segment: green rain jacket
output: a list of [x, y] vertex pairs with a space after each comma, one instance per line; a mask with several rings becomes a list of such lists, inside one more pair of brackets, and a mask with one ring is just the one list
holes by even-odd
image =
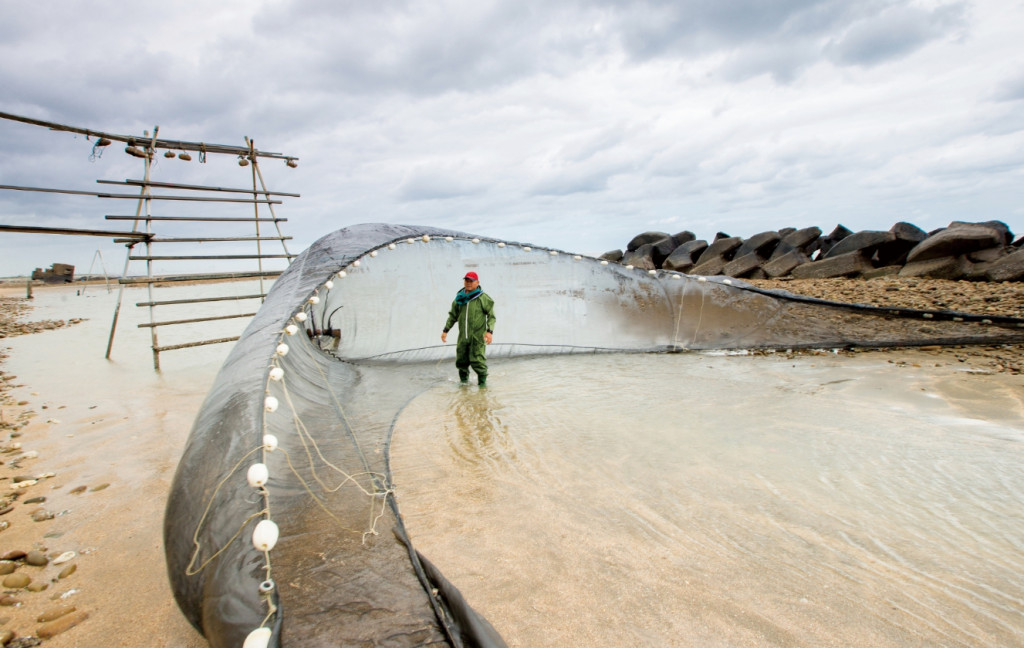
[[458, 321], [459, 329], [458, 340], [477, 341], [483, 342], [483, 336], [485, 332], [493, 332], [496, 319], [494, 313], [494, 300], [479, 288], [468, 295], [461, 289], [452, 304], [447, 321], [443, 330], [446, 334]]

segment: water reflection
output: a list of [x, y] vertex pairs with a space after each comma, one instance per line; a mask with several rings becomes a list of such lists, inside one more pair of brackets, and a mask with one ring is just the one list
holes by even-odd
[[447, 407], [448, 415], [445, 428], [448, 447], [455, 459], [469, 470], [486, 471], [488, 466], [516, 464], [516, 449], [510, 441], [508, 428], [501, 420], [502, 406], [498, 397], [490, 389], [479, 389], [474, 386], [462, 386], [450, 396]]

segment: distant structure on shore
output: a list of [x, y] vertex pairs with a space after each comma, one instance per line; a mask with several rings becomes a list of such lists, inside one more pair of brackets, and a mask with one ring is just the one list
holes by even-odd
[[956, 280], [991, 281], [1024, 281], [1024, 236], [1016, 239], [1006, 224], [1000, 221], [971, 223], [955, 221], [948, 226], [927, 233], [911, 223], [899, 222], [887, 231], [851, 231], [840, 224], [826, 237], [818, 227], [761, 232], [745, 240], [720, 232], [710, 244], [687, 231], [673, 235], [663, 232], [645, 232], [637, 235], [628, 244], [625, 252], [616, 250], [605, 253], [601, 258], [649, 271], [661, 269], [697, 275], [724, 275], [737, 278], [770, 279], [789, 277], [796, 279], [902, 277], [923, 277]]
[[39, 268], [35, 268], [31, 275], [31, 280], [41, 280], [46, 283], [71, 283], [74, 278], [74, 274], [75, 266], [73, 265], [58, 263], [53, 263], [49, 269], [45, 270]]

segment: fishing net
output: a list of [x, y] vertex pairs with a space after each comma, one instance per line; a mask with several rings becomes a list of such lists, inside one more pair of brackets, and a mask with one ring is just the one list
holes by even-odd
[[[690, 350], [991, 343], [1024, 342], [1024, 321], [1012, 318], [840, 304], [759, 289], [725, 277], [703, 278], [662, 271], [652, 273], [558, 251], [431, 228], [365, 224], [341, 230], [319, 240], [282, 275], [226, 361], [198, 415], [174, 479], [165, 517], [165, 543], [169, 576], [177, 602], [188, 619], [215, 647], [240, 646], [251, 633], [275, 646], [504, 646], [500, 636], [414, 547], [403, 524], [388, 461], [393, 424], [405, 406], [419, 394], [453, 375], [454, 344], [441, 345], [440, 335], [448, 309], [467, 269], [479, 273], [483, 289], [495, 300], [497, 323], [488, 358], [568, 353], [681, 352]], [[268, 520], [280, 536], [271, 547], [263, 543]], [[253, 463], [265, 468], [267, 479], [251, 478]]]

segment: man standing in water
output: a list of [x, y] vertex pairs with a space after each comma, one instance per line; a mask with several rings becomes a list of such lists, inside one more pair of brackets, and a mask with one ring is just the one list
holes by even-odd
[[493, 299], [481, 290], [477, 273], [469, 271], [464, 278], [464, 286], [457, 294], [452, 304], [447, 321], [441, 335], [442, 343], [446, 342], [447, 334], [454, 324], [458, 322], [459, 328], [456, 355], [456, 363], [461, 383], [468, 383], [470, 366], [477, 373], [479, 386], [486, 387], [487, 367], [485, 354], [486, 346], [491, 344], [495, 320]]

